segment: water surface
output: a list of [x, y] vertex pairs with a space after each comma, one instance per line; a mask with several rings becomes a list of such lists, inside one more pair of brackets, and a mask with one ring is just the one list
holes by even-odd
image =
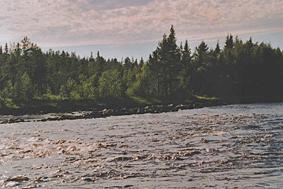
[[256, 104], [254, 105], [237, 105], [188, 110], [170, 113], [123, 116], [84, 120], [20, 123], [0, 125], [0, 187], [13, 188], [159, 188], [283, 188], [283, 104]]

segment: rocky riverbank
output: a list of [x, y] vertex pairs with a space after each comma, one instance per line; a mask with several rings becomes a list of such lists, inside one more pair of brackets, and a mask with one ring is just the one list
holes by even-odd
[[132, 107], [108, 107], [98, 108], [94, 110], [90, 111], [83, 111], [67, 113], [59, 113], [39, 115], [33, 115], [3, 116], [0, 117], [0, 124], [4, 124], [24, 122], [35, 122], [56, 121], [65, 120], [86, 119], [101, 118], [105, 117], [114, 116], [124, 115], [139, 114], [153, 113], [172, 112], [180, 110], [189, 109], [200, 108], [204, 107], [220, 105], [224, 104], [217, 101], [202, 101], [188, 104], [166, 104], [152, 105]]

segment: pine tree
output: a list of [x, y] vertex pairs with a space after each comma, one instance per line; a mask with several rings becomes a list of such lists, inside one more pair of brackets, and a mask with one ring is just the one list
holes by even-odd
[[214, 52], [215, 57], [216, 56], [219, 55], [221, 50], [219, 44], [219, 42], [217, 42]]
[[183, 96], [179, 97], [182, 99], [183, 99], [191, 95], [190, 87], [189, 85], [193, 68], [192, 69], [191, 58], [191, 51], [188, 44], [188, 42], [186, 39], [185, 44], [183, 50], [181, 50], [182, 54], [181, 59], [182, 67], [179, 78], [180, 78], [180, 89]]
[[232, 49], [234, 46], [234, 42], [233, 37], [230, 33], [226, 38], [225, 45], [225, 49]]
[[9, 52], [8, 45], [9, 44], [5, 43], [5, 54], [8, 54]]

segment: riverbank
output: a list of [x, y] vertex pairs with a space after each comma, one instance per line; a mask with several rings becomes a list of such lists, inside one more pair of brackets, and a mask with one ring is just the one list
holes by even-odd
[[222, 105], [226, 104], [216, 99], [197, 99], [189, 103], [169, 104], [154, 104], [150, 105], [142, 104], [126, 104], [125, 106], [117, 105], [108, 105], [110, 106], [102, 105], [94, 105], [93, 109], [85, 107], [85, 109], [79, 108], [78, 109], [72, 108], [73, 111], [65, 111], [64, 107], [61, 112], [57, 108], [52, 110], [49, 106], [45, 111], [35, 111], [32, 109], [29, 111], [25, 109], [15, 111], [11, 110], [4, 112], [0, 119], [0, 124], [4, 124], [24, 122], [36, 122], [55, 121], [66, 120], [87, 119], [102, 118], [104, 117], [126, 115], [137, 114], [155, 113], [170, 112], [187, 109], [191, 109], [214, 106]]

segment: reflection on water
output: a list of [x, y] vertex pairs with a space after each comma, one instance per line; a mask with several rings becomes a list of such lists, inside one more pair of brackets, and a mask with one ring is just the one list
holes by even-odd
[[283, 104], [258, 104], [256, 105], [240, 105], [206, 108], [195, 110], [187, 110], [171, 113], [123, 116], [100, 119], [50, 122], [40, 123], [21, 123], [5, 125], [0, 125], [0, 187], [15, 188], [135, 188], [235, 188], [283, 188]]

